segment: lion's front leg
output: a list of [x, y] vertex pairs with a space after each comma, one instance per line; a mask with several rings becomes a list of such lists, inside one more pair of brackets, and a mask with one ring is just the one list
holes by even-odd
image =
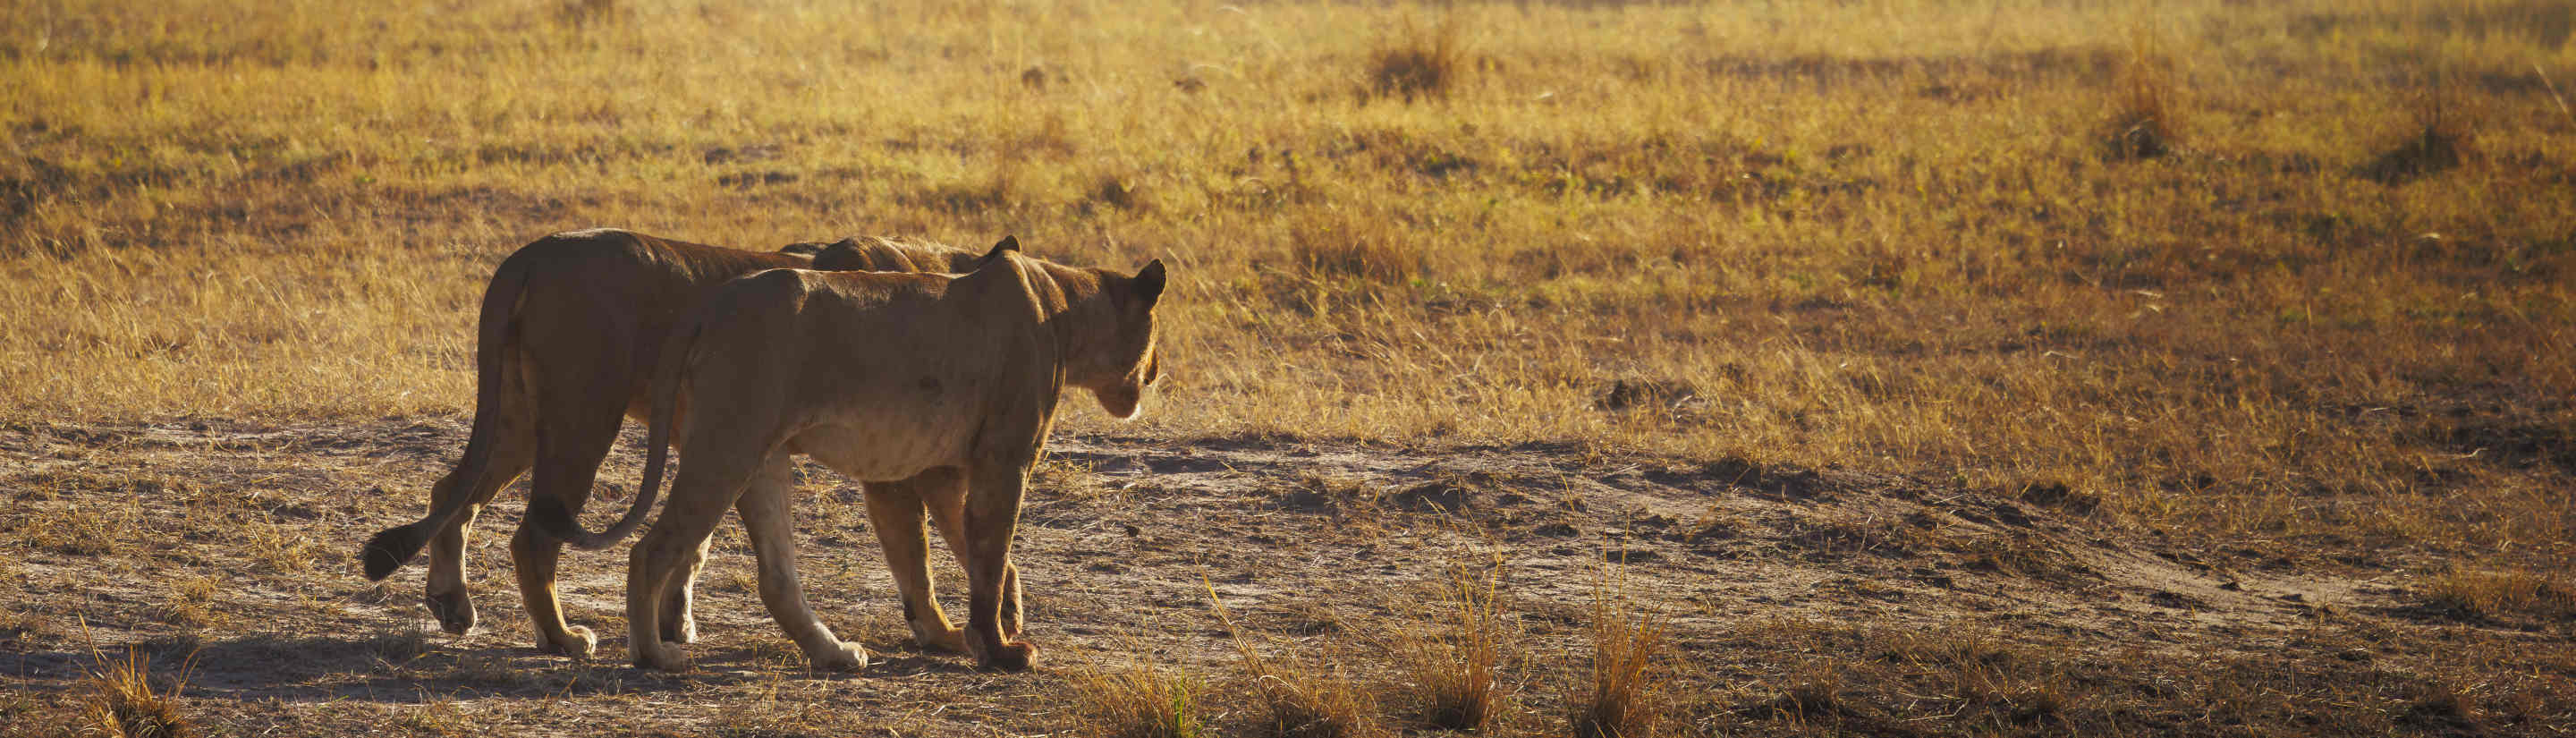
[[[922, 495], [923, 503], [961, 567], [972, 567], [968, 562], [976, 555], [964, 526], [966, 491], [961, 478], [951, 476], [952, 482], [944, 486], [915, 485]], [[1021, 633], [1023, 621], [1022, 595], [1016, 565], [1006, 560], [1004, 567], [1000, 625], [1004, 641], [1016, 640]], [[950, 650], [961, 653], [967, 652], [960, 630]]]

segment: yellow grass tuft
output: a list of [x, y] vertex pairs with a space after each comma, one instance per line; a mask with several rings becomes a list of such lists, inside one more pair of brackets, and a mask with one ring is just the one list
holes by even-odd
[[2408, 124], [2396, 141], [2360, 168], [2362, 176], [2387, 184], [2398, 184], [2429, 176], [2459, 167], [2470, 150], [2472, 139], [2472, 114], [2465, 108], [2466, 100], [2450, 88], [2461, 82], [2436, 75], [2410, 94], [2405, 106]]
[[1323, 278], [1351, 277], [1373, 282], [1402, 283], [1419, 277], [1423, 271], [1420, 258], [1398, 238], [1388, 234], [1341, 227], [1329, 226], [1316, 230], [1298, 232], [1292, 242], [1292, 252], [1298, 264], [1310, 275]]
[[1436, 24], [1424, 26], [1408, 16], [1399, 36], [1370, 54], [1367, 68], [1368, 92], [1375, 97], [1396, 97], [1408, 102], [1423, 99], [1446, 98], [1468, 66], [1458, 18], [1454, 13]]
[[1497, 606], [1502, 567], [1498, 559], [1477, 567], [1464, 562], [1452, 566], [1442, 585], [1442, 597], [1422, 626], [1398, 630], [1393, 643], [1396, 660], [1421, 707], [1421, 723], [1432, 728], [1473, 732], [1485, 730], [1500, 714], [1501, 693], [1497, 678], [1504, 624]]
[[1069, 684], [1074, 696], [1074, 732], [1093, 738], [1197, 738], [1205, 734], [1199, 718], [1198, 688], [1189, 678], [1141, 665], [1112, 669], [1090, 666], [1074, 674]]
[[2548, 622], [2576, 622], [2576, 580], [2563, 573], [2534, 571], [2525, 569], [2486, 570], [2455, 565], [2419, 588], [2419, 594], [2429, 603], [2478, 619], [2527, 618]]
[[2134, 36], [2130, 53], [2121, 67], [2106, 138], [2111, 159], [2120, 160], [2156, 158], [2172, 152], [2180, 141], [2179, 115], [2181, 106], [2174, 61], [2150, 32], [2139, 30]]
[[1385, 732], [1371, 717], [1376, 706], [1373, 698], [1351, 681], [1337, 666], [1329, 671], [1286, 669], [1267, 660], [1233, 622], [1211, 583], [1202, 580], [1212, 609], [1229, 636], [1268, 716], [1258, 727], [1261, 738], [1372, 738]]
[[1650, 738], [1668, 707], [1663, 681], [1667, 626], [1659, 615], [1646, 610], [1626, 594], [1622, 577], [1605, 572], [1596, 584], [1588, 628], [1593, 654], [1587, 680], [1567, 693], [1568, 717], [1573, 738]]
[[167, 694], [156, 691], [149, 681], [150, 659], [129, 647], [122, 658], [110, 660], [93, 652], [100, 660], [87, 679], [89, 693], [80, 704], [81, 715], [91, 732], [112, 738], [187, 738], [196, 735], [196, 730], [180, 711], [176, 701], [188, 675], [184, 667]]

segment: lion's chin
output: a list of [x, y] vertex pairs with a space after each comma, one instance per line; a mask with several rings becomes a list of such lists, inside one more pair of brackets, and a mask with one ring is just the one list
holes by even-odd
[[1141, 401], [1141, 393], [1125, 391], [1106, 391], [1095, 393], [1096, 398], [1105, 412], [1115, 418], [1122, 420], [1133, 419], [1139, 412]]

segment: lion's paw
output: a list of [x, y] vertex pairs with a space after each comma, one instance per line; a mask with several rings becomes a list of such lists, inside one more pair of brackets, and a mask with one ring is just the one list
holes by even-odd
[[1021, 641], [1004, 643], [998, 652], [985, 655], [979, 662], [979, 668], [994, 669], [1010, 672], [1026, 671], [1032, 668], [1038, 648], [1029, 642]]
[[969, 653], [964, 628], [950, 627], [943, 632], [930, 632], [916, 631], [915, 644], [921, 648], [957, 654]]
[[465, 635], [476, 625], [476, 613], [468, 595], [461, 591], [452, 593], [431, 593], [426, 598], [426, 605], [445, 632], [456, 635]]
[[586, 626], [566, 626], [564, 634], [559, 637], [541, 637], [537, 646], [540, 651], [546, 653], [562, 654], [577, 659], [588, 659], [595, 654], [597, 638], [594, 632]]
[[862, 670], [870, 664], [870, 660], [865, 649], [860, 644], [853, 642], [842, 642], [826, 648], [819, 654], [808, 655], [814, 667], [820, 670], [843, 672], [854, 672]]
[[647, 649], [636, 649], [632, 660], [635, 666], [639, 668], [669, 672], [685, 672], [691, 669], [691, 660], [687, 657], [685, 645], [668, 642], [662, 642], [658, 651]]

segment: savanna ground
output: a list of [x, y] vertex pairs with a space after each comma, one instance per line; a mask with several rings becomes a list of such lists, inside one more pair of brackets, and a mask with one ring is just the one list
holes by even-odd
[[[0, 582], [0, 734], [133, 733], [156, 703], [198, 734], [1150, 735], [1111, 708], [1185, 707], [1207, 733], [1274, 735], [1273, 695], [1336, 695], [1300, 736], [1422, 730], [1431, 685], [1490, 660], [1498, 700], [1483, 733], [1563, 736], [1602, 641], [1644, 654], [1625, 734], [2543, 735], [2576, 731], [2576, 363], [2576, 8], [2557, 2], [1920, 2], [1434, 5], [551, 1], [402, 3], [0, 1]], [[484, 278], [508, 250], [547, 232], [601, 225], [755, 249], [853, 234], [911, 235], [974, 247], [1010, 232], [1041, 257], [1102, 266], [1172, 263], [1165, 380], [1143, 421], [1119, 424], [1072, 398], [1018, 543], [1044, 668], [1005, 676], [910, 648], [852, 485], [812, 468], [800, 520], [808, 591], [881, 660], [859, 675], [812, 674], [760, 611], [738, 530], [724, 533], [701, 590], [699, 670], [667, 676], [622, 667], [622, 552], [568, 556], [571, 617], [603, 632], [602, 659], [577, 664], [531, 651], [501, 544], [523, 496], [509, 492], [478, 528], [469, 571], [485, 627], [454, 638], [428, 624], [416, 566], [378, 587], [355, 574], [364, 535], [417, 517], [471, 417], [472, 317]], [[620, 501], [640, 455], [627, 443], [603, 475]]]

